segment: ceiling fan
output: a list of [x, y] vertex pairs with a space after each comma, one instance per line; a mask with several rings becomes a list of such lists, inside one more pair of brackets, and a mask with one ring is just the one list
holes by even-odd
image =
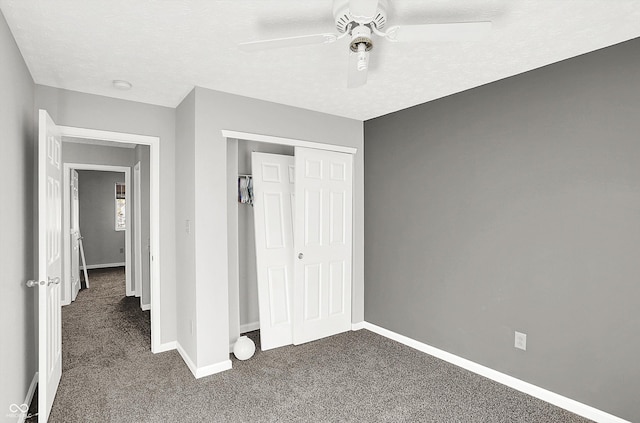
[[369, 64], [369, 53], [374, 45], [373, 41], [374, 35], [392, 42], [404, 42], [455, 41], [474, 40], [486, 34], [491, 28], [491, 22], [487, 21], [395, 26], [384, 29], [387, 22], [388, 0], [334, 0], [333, 11], [337, 33], [326, 33], [241, 43], [238, 48], [248, 52], [269, 49], [333, 43], [346, 37], [350, 37], [349, 69], [347, 86], [352, 89], [366, 84]]

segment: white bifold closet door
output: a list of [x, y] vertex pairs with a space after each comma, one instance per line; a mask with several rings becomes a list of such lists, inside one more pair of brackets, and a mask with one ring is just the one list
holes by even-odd
[[295, 218], [294, 223], [295, 267], [293, 343], [299, 344], [351, 330], [352, 225], [352, 155], [343, 153], [305, 148], [295, 148]]
[[252, 157], [254, 196], [254, 208], [256, 255], [261, 345], [263, 351], [292, 343], [293, 317], [292, 303], [294, 274], [293, 261], [293, 226], [292, 222], [294, 186], [294, 157], [253, 152]]
[[352, 207], [352, 155], [343, 153], [305, 148], [296, 148], [295, 157], [258, 153], [252, 153], [253, 167], [258, 293], [259, 297], [261, 340], [263, 350], [290, 344], [300, 344], [346, 331], [351, 329]]

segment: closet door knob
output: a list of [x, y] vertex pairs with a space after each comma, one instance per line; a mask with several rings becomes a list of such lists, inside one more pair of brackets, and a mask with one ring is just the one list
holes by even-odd
[[298, 255], [298, 259], [303, 259], [304, 256], [303, 253], [299, 253]]

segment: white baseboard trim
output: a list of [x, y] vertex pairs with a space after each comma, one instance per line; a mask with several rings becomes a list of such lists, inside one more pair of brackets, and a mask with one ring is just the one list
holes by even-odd
[[154, 351], [152, 349], [153, 354], [174, 350], [177, 348], [177, 342], [175, 341], [171, 341], [169, 342], [163, 343], [159, 345], [158, 349]]
[[253, 331], [260, 329], [260, 323], [261, 322], [258, 321], [254, 322], [241, 325], [240, 326], [240, 334]]
[[126, 262], [122, 262], [120, 263], [113, 263], [99, 264], [95, 264], [83, 266], [80, 267], [84, 269], [86, 266], [86, 270], [117, 267], [122, 267], [126, 266]]
[[141, 304], [141, 306], [140, 306], [143, 311], [147, 311], [151, 309], [151, 305], [149, 304]]
[[222, 372], [228, 370], [232, 369], [232, 363], [230, 359], [207, 366], [202, 367], [197, 369], [195, 376], [196, 378], [200, 378]]
[[196, 376], [197, 368], [196, 366], [181, 345], [177, 342], [176, 341], [176, 346], [179, 353], [183, 360], [194, 376], [195, 377]]
[[196, 379], [215, 374], [232, 368], [232, 364], [231, 360], [225, 360], [221, 362], [199, 368], [193, 362], [189, 356], [186, 352], [178, 342], [176, 342], [176, 346], [178, 351], [188, 367]]
[[628, 421], [595, 408], [555, 393], [479, 364], [407, 337], [396, 333], [368, 322], [363, 322], [363, 328], [433, 356], [517, 390], [589, 419], [602, 423], [632, 423]]
[[366, 322], [362, 321], [364, 322], [352, 323], [352, 331], [357, 331], [365, 328], [365, 324]]
[[[21, 404], [25, 404], [29, 407], [32, 401], [38, 382], [39, 373], [35, 372], [25, 397], [25, 401]], [[28, 412], [22, 413], [18, 416], [17, 423], [23, 423], [26, 419]]]

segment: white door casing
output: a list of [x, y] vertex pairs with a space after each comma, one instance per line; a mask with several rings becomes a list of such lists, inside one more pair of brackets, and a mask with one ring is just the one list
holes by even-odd
[[293, 229], [294, 157], [288, 156], [253, 152], [252, 157], [257, 275], [259, 306], [261, 345], [262, 351], [291, 344], [293, 340], [293, 289], [294, 271], [293, 254], [294, 250]]
[[[148, 145], [150, 149], [150, 182], [149, 186], [150, 206], [149, 220], [150, 228], [149, 248], [150, 266], [150, 297], [151, 319], [151, 352], [158, 353], [176, 348], [174, 342], [162, 342], [161, 333], [162, 326], [161, 321], [163, 308], [160, 294], [163, 284], [161, 280], [160, 218], [160, 138], [155, 136], [141, 135], [59, 125], [58, 127], [63, 137], [90, 140], [106, 141], [118, 143]], [[63, 165], [70, 168], [87, 169], [83, 164], [69, 164]], [[65, 172], [65, 178], [69, 178], [69, 173]], [[95, 169], [95, 165], [88, 169]], [[65, 216], [65, 222], [69, 221]], [[65, 183], [66, 188], [70, 185]]]
[[295, 345], [351, 330], [352, 233], [353, 155], [344, 153], [296, 147], [295, 152], [295, 207], [296, 211], [294, 228], [295, 246], [295, 268], [293, 341]]
[[39, 110], [38, 174], [38, 313], [38, 351], [39, 355], [38, 370], [38, 421], [42, 423], [47, 421], [62, 373], [61, 310], [61, 278], [62, 224], [62, 188], [61, 184], [62, 174], [62, 144], [60, 135], [55, 124], [45, 110]]
[[140, 169], [141, 165], [138, 161], [134, 168], [134, 188], [133, 192], [134, 200], [134, 244], [134, 265], [135, 273], [134, 278], [135, 296], [141, 298], [142, 292], [142, 234], [142, 226], [141, 191], [141, 178]]
[[79, 215], [79, 203], [78, 180], [78, 173], [75, 169], [71, 169], [71, 187], [70, 224], [70, 229], [69, 234], [71, 249], [71, 270], [70, 274], [71, 286], [71, 301], [75, 301], [77, 295], [80, 289], [80, 249], [79, 242], [80, 238]]

